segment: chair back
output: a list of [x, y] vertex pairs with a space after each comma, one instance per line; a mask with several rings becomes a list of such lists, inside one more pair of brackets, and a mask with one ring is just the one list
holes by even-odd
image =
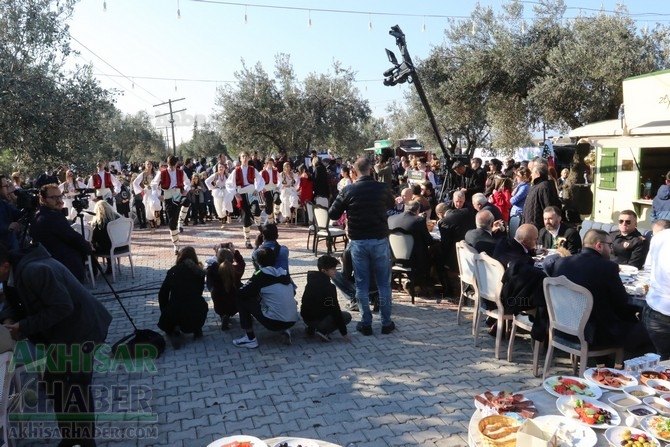
[[[84, 224], [83, 231], [84, 229], [83, 237], [84, 235], [85, 240], [90, 242], [92, 240], [92, 236], [93, 230], [91, 226], [87, 224]], [[71, 225], [71, 226], [77, 233], [82, 234], [82, 227], [80, 223], [77, 222]]]
[[328, 209], [322, 206], [318, 205], [313, 205], [313, 219], [315, 227], [319, 230], [325, 230], [327, 231], [330, 226], [330, 219], [328, 215]]
[[478, 254], [476, 250], [464, 241], [458, 241], [456, 244], [456, 251], [461, 281], [472, 286], [475, 282], [475, 255]]
[[112, 248], [127, 246], [130, 244], [133, 225], [133, 221], [128, 218], [122, 217], [109, 222], [107, 225], [107, 231], [111, 242]]
[[502, 278], [504, 274], [504, 268], [500, 262], [492, 258], [484, 253], [474, 255], [475, 261], [475, 276], [479, 293], [479, 297], [496, 303], [499, 309], [503, 309], [501, 297], [502, 287]]
[[305, 204], [306, 212], [307, 210], [308, 225], [313, 225], [314, 223], [314, 203], [310, 201], [306, 201]]
[[414, 242], [413, 236], [402, 229], [397, 228], [392, 230], [391, 231], [389, 237], [390, 246], [392, 253], [393, 259], [398, 262], [409, 262], [412, 253]]
[[558, 330], [564, 333], [576, 336], [584, 343], [584, 330], [591, 313], [593, 305], [593, 298], [591, 292], [587, 289], [570, 281], [564, 276], [558, 277], [548, 277], [544, 279], [543, 284], [547, 311], [549, 316], [550, 326], [550, 334], [554, 330]]

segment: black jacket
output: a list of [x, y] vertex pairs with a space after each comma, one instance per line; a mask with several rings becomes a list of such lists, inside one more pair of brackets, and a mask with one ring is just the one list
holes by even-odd
[[345, 187], [340, 193], [332, 204], [329, 210], [329, 217], [333, 220], [339, 219], [343, 213], [347, 212], [348, 237], [352, 240], [379, 239], [387, 238], [389, 234], [387, 219], [387, 213], [394, 205], [394, 199], [391, 189], [387, 184], [378, 182], [371, 176], [362, 176], [354, 183]]
[[464, 239], [466, 243], [474, 248], [480, 253], [484, 252], [492, 257], [498, 240], [489, 232], [481, 228], [477, 228], [468, 231], [465, 235]]
[[320, 271], [309, 271], [307, 274], [307, 282], [302, 297], [300, 315], [306, 323], [320, 321], [330, 315], [337, 326], [342, 335], [347, 335], [347, 328], [342, 316], [337, 297], [337, 291], [335, 285], [331, 282], [329, 277]]
[[561, 209], [561, 204], [555, 183], [545, 175], [537, 178], [533, 181], [530, 190], [523, 206], [523, 223], [534, 224], [539, 229], [544, 228], [543, 215], [544, 209], [548, 206], [553, 205]]
[[417, 279], [425, 279], [430, 267], [430, 257], [429, 246], [433, 244], [433, 239], [428, 230], [425, 218], [406, 212], [388, 217], [388, 223], [390, 230], [398, 228], [402, 229], [412, 235], [414, 242], [410, 260], [412, 265], [417, 270]]
[[631, 265], [642, 269], [649, 249], [649, 244], [645, 237], [636, 229], [632, 232], [624, 236], [618, 230], [611, 233], [613, 241], [612, 249], [614, 257], [614, 261], [618, 264], [623, 265]]
[[535, 254], [534, 250], [527, 251], [523, 245], [514, 239], [510, 238], [502, 238], [497, 244], [492, 257], [497, 260], [507, 269], [510, 263], [519, 259], [523, 259], [527, 262], [532, 262], [532, 258]]
[[[564, 223], [561, 223], [558, 230], [557, 238], [564, 238], [566, 242], [562, 242], [561, 246], [565, 247], [572, 254], [578, 253], [582, 247], [581, 238], [577, 230]], [[553, 236], [550, 232], [543, 227], [539, 230], [538, 243], [542, 244], [545, 249], [558, 248]]]
[[459, 209], [448, 210], [442, 219], [437, 222], [440, 233], [440, 244], [443, 261], [452, 271], [458, 272], [458, 263], [456, 253], [456, 243], [463, 240], [468, 230], [475, 228], [475, 214], [469, 209], [464, 207]]
[[183, 332], [189, 333], [202, 328], [205, 322], [208, 310], [208, 305], [202, 295], [205, 282], [205, 271], [189, 259], [170, 268], [159, 291], [159, 297], [160, 317], [157, 325], [161, 329], [169, 333], [179, 326]]
[[637, 322], [635, 315], [637, 311], [634, 307], [627, 304], [628, 296], [619, 276], [619, 268], [617, 264], [604, 258], [597, 252], [590, 248], [584, 248], [580, 253], [570, 256], [557, 259], [554, 268], [554, 276], [564, 275], [571, 281], [588, 289], [593, 296], [593, 307], [585, 331], [586, 340], [597, 345], [610, 345], [622, 344], [626, 339], [630, 330]]

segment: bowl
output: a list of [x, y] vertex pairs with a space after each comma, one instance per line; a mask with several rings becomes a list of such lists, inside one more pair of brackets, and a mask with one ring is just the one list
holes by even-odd
[[643, 399], [643, 398], [656, 395], [656, 391], [649, 386], [643, 385], [636, 385], [632, 386], [624, 387], [623, 390], [625, 394], [635, 397], [639, 399]]
[[661, 416], [670, 416], [670, 402], [662, 398], [658, 397], [647, 397], [642, 400], [647, 406], [651, 407], [658, 412]]
[[669, 402], [670, 402], [670, 393], [665, 393], [667, 394], [662, 394], [661, 393], [660, 398], [665, 400]]
[[625, 412], [628, 407], [634, 406], [642, 404], [642, 400], [636, 397], [626, 394], [617, 394], [610, 395], [608, 398], [609, 403], [619, 411]]
[[656, 393], [660, 395], [663, 394], [670, 393], [670, 381], [658, 379], [648, 379], [647, 382], [647, 386], [654, 389]]
[[649, 371], [642, 371], [640, 374], [640, 381], [642, 384], [646, 384], [648, 379], [655, 379], [668, 380], [668, 376], [663, 372], [656, 371], [652, 371], [648, 370]]
[[478, 425], [479, 431], [481, 436], [482, 444], [487, 447], [516, 447], [516, 441], [517, 433], [522, 423], [516, 419], [510, 417], [497, 415], [491, 415], [481, 419]]
[[627, 408], [627, 414], [635, 419], [637, 424], [639, 424], [640, 420], [645, 417], [654, 415], [658, 414], [656, 410], [646, 405], [643, 404], [641, 405], [632, 406]]

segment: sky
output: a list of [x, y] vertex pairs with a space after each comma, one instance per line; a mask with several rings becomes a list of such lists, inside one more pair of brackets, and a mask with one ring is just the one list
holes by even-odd
[[[116, 105], [123, 113], [133, 114], [143, 109], [151, 116], [169, 113], [169, 105], [157, 105], [172, 100], [172, 111], [187, 109], [175, 114], [175, 137], [177, 145], [190, 139], [194, 122], [210, 121], [214, 112], [217, 88], [235, 88], [235, 72], [241, 71], [243, 61], [249, 68], [259, 63], [272, 78], [276, 54], [287, 53], [299, 80], [311, 73], [331, 73], [334, 61], [354, 71], [361, 97], [368, 100], [374, 116], [384, 117], [387, 107], [395, 101], [402, 103], [405, 92], [415, 87], [407, 85], [388, 87], [383, 85], [383, 72], [390, 67], [384, 49], [388, 48], [400, 56], [394, 40], [388, 33], [391, 26], [399, 25], [406, 35], [407, 46], [414, 61], [428, 57], [433, 47], [442, 45], [449, 18], [468, 18], [478, 2], [474, 0], [319, 0], [261, 0], [254, 2], [215, 0], [80, 0], [69, 20], [72, 47], [80, 53], [69, 63], [93, 65], [93, 72], [104, 88], [117, 90]], [[670, 2], [663, 0], [628, 0], [625, 5], [640, 24], [670, 23]], [[610, 0], [566, 0], [567, 17], [595, 14], [599, 10], [613, 11], [618, 2]], [[154, 118], [155, 127], [170, 138], [168, 116]], [[525, 7], [525, 17], [532, 21], [532, 1], [519, 0]], [[499, 8], [501, 1], [481, 0], [479, 5]]]

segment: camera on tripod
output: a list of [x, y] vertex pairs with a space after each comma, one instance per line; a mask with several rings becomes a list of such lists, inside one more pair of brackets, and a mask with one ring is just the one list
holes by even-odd
[[89, 208], [89, 194], [95, 193], [95, 189], [81, 189], [77, 189], [78, 194], [73, 198], [72, 203], [72, 207], [78, 212], [76, 213], [80, 213], [85, 209]]
[[15, 189], [13, 192], [16, 197], [16, 204], [17, 208], [25, 213], [36, 211], [40, 205], [38, 190], [36, 189]]

